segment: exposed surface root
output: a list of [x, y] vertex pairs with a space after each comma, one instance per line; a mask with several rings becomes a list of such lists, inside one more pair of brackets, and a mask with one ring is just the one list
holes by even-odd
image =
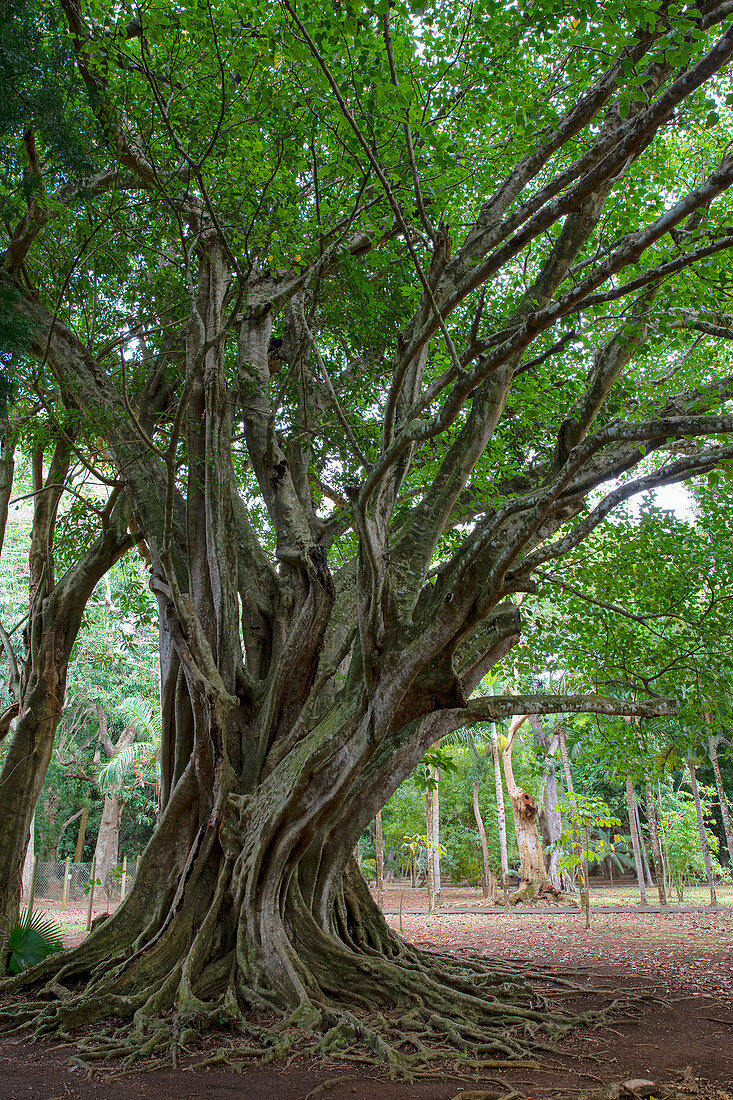
[[230, 1030], [231, 1038], [197, 1065], [225, 1064], [237, 1069], [256, 1060], [270, 1061], [294, 1056], [327, 1057], [385, 1067], [394, 1079], [409, 1080], [429, 1074], [437, 1063], [452, 1062], [460, 1073], [519, 1067], [538, 1068], [538, 1058], [552, 1053], [554, 1042], [574, 1028], [598, 1025], [613, 1015], [639, 1010], [640, 996], [617, 998], [603, 1009], [578, 1013], [567, 1012], [560, 1001], [568, 994], [586, 998], [589, 991], [550, 969], [524, 967], [503, 961], [423, 951], [393, 938], [389, 959], [384, 954], [363, 956], [345, 949], [319, 961], [320, 985], [294, 1009], [278, 1009], [270, 992], [242, 982], [237, 966], [230, 965], [223, 992], [204, 999], [199, 988], [186, 982], [185, 960], [142, 990], [130, 987], [128, 958], [100, 973], [100, 967], [76, 989], [70, 979], [75, 968], [70, 958], [41, 990], [38, 1001], [8, 1005], [0, 1011], [0, 1028], [5, 1034], [52, 1035], [69, 1042], [76, 1032], [77, 1063], [88, 1068], [116, 1062], [114, 1073], [125, 1072], [138, 1063], [154, 1066], [166, 1061], [176, 1066], [181, 1054], [191, 1054], [206, 1033]]

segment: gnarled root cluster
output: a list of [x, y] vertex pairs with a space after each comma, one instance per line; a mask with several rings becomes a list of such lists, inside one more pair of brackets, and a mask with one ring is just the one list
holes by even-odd
[[[82, 945], [3, 984], [4, 994], [38, 989], [37, 999], [0, 1010], [0, 1026], [8, 1033], [56, 1036], [77, 1044], [79, 1057], [86, 1065], [121, 1058], [127, 1066], [142, 1059], [177, 1061], [181, 1051], [190, 1052], [205, 1033], [230, 1029], [233, 1039], [204, 1060], [242, 1065], [252, 1059], [270, 1060], [296, 1051], [385, 1064], [394, 1076], [410, 1078], [429, 1070], [432, 1063], [460, 1056], [462, 1067], [491, 1068], [531, 1064], [550, 1042], [576, 1025], [600, 1018], [601, 1013], [572, 1017], [554, 1001], [551, 990], [571, 983], [549, 970], [532, 970], [508, 962], [419, 950], [393, 933], [363, 887], [346, 884], [340, 895], [338, 927], [328, 933], [321, 930], [295, 891], [280, 927], [274, 930], [271, 956], [262, 939], [255, 953], [252, 940], [242, 936], [242, 919], [231, 942], [222, 933], [222, 902], [231, 876], [220, 875], [208, 910], [198, 922], [169, 914], [154, 936], [114, 952], [125, 908], [94, 931]], [[92, 1036], [87, 1025], [102, 1023]], [[81, 1027], [88, 1032], [74, 1039]]]

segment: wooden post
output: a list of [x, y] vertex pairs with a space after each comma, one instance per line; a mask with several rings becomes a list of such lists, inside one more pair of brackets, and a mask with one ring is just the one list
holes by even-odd
[[68, 897], [71, 859], [67, 856], [64, 869], [64, 878], [62, 890], [62, 896], [61, 905], [62, 911], [66, 909], [68, 901]]
[[126, 856], [124, 856], [122, 863], [121, 890], [120, 900], [124, 901], [126, 893], [126, 885], [127, 863]]
[[91, 927], [95, 883], [94, 881], [96, 874], [96, 854], [93, 858], [89, 883], [89, 897], [86, 924], [86, 931], [89, 932]]
[[34, 857], [29, 893], [27, 911], [29, 918], [32, 912], [35, 893], [38, 864], [38, 855]]

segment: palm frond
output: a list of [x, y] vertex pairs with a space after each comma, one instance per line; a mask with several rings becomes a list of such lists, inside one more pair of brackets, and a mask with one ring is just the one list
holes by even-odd
[[156, 741], [151, 740], [136, 742], [122, 750], [101, 767], [97, 779], [97, 784], [103, 794], [109, 794], [118, 789], [134, 772], [136, 764], [147, 759], [153, 764], [158, 764], [160, 757], [160, 738]]
[[139, 696], [132, 696], [122, 701], [116, 709], [120, 718], [147, 741], [160, 742], [161, 734], [161, 719], [160, 710], [154, 706], [149, 700]]
[[7, 970], [9, 974], [18, 974], [42, 961], [49, 955], [64, 950], [60, 932], [56, 924], [40, 911], [29, 913], [25, 912], [9, 930], [0, 933], [0, 945], [4, 951], [8, 951]]

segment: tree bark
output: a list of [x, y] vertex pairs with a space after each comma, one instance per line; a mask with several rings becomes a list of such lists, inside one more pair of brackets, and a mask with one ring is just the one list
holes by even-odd
[[626, 776], [626, 790], [627, 808], [637, 881], [640, 893], [640, 905], [648, 905], [639, 835], [637, 830], [635, 793], [631, 777]]
[[[726, 842], [729, 858], [729, 872], [733, 877], [733, 828], [731, 824], [731, 820], [729, 804], [722, 780], [715, 741], [711, 733], [708, 737], [708, 748], [713, 769]], [[710, 717], [706, 714], [706, 720], [710, 725]]]
[[712, 909], [717, 907], [716, 889], [709, 846], [699, 790], [695, 765], [688, 759], [688, 765], [691, 787], [696, 810], [701, 850], [710, 894], [710, 905]]
[[652, 783], [647, 781], [645, 785], [645, 803], [650, 835], [657, 888], [659, 896], [660, 907], [667, 907], [664, 868], [658, 828], [656, 808]]

